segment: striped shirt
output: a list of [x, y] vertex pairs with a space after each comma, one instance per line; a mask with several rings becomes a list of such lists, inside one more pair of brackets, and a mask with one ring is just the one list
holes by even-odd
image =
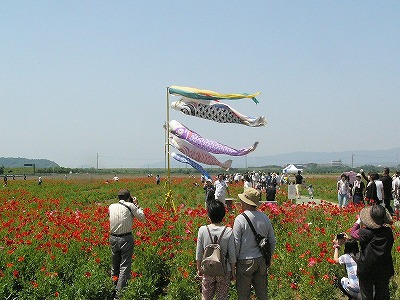
[[[123, 234], [132, 232], [132, 226], [134, 217], [138, 218], [139, 220], [144, 221], [145, 217], [143, 210], [132, 203], [124, 201], [125, 200], [121, 200], [117, 203], [114, 203], [109, 206], [110, 228], [110, 234]], [[130, 212], [128, 208], [123, 205], [128, 206], [131, 209], [132, 213]], [[119, 204], [121, 203], [125, 205]]]

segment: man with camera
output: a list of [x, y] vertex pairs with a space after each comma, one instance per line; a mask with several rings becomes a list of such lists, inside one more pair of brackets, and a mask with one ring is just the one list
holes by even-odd
[[134, 244], [134, 239], [132, 233], [132, 228], [134, 217], [138, 218], [139, 220], [144, 221], [145, 217], [143, 210], [139, 206], [136, 197], [131, 197], [130, 193], [127, 189], [119, 190], [118, 196], [119, 202], [111, 204], [109, 207], [110, 233], [110, 241], [112, 256], [112, 264], [111, 273], [112, 279], [116, 287], [116, 299], [118, 299], [118, 294], [123, 288], [127, 286], [127, 282], [130, 277]]

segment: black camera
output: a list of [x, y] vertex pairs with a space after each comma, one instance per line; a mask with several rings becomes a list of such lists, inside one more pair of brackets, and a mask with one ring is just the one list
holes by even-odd
[[342, 239], [345, 238], [345, 234], [344, 233], [341, 233], [337, 234], [336, 238], [338, 239]]

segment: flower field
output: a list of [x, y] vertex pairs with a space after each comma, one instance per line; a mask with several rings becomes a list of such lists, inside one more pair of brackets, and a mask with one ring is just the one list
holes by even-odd
[[[8, 187], [0, 187], [0, 299], [63, 299], [102, 300], [110, 298], [113, 287], [110, 275], [110, 263], [108, 205], [115, 200], [119, 189], [128, 188], [144, 208], [147, 220], [144, 224], [135, 220], [134, 229], [135, 245], [132, 277], [123, 299], [200, 299], [200, 282], [196, 276], [195, 252], [197, 229], [209, 221], [204, 207], [204, 192], [198, 179], [174, 177], [172, 181], [172, 195], [176, 210], [175, 215], [165, 203], [166, 187], [162, 184], [156, 186], [154, 178], [137, 178], [131, 177], [106, 184], [102, 178], [46, 178], [40, 187], [34, 180], [10, 180]], [[361, 207], [350, 206], [343, 210], [328, 201], [336, 202], [335, 177], [309, 177], [306, 183], [314, 185], [316, 198], [326, 199], [318, 207], [311, 204], [294, 205], [286, 201], [287, 195], [284, 187], [277, 193], [278, 205], [264, 204], [259, 208], [270, 217], [277, 237], [277, 247], [269, 273], [269, 297], [274, 300], [289, 299], [340, 299], [340, 292], [333, 284], [333, 274], [345, 275], [345, 269], [333, 263], [332, 240], [337, 233], [348, 230], [354, 222]], [[395, 241], [393, 252], [396, 276], [390, 283], [392, 299], [400, 299], [400, 258], [399, 227], [393, 226]], [[231, 197], [242, 192], [242, 183], [230, 186]], [[232, 225], [239, 208], [234, 207], [235, 213], [226, 215], [225, 222]], [[236, 299], [233, 282], [229, 298]]]

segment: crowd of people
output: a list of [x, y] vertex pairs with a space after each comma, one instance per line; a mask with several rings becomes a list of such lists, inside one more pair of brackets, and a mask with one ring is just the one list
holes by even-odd
[[[382, 176], [375, 172], [370, 172], [366, 175], [363, 170], [356, 174], [353, 183], [347, 174], [342, 174], [340, 179], [337, 183], [338, 202], [340, 207], [345, 207], [351, 202], [364, 205], [357, 220], [350, 230], [350, 237], [346, 234], [339, 234], [333, 241], [335, 250], [334, 255], [335, 262], [346, 266], [347, 277], [338, 278], [338, 286], [349, 299], [376, 300], [390, 300], [389, 281], [394, 274], [393, 258], [391, 254], [394, 242], [393, 232], [390, 226], [393, 222], [391, 217], [395, 216], [399, 219], [400, 183], [400, 171], [390, 176], [390, 168], [384, 168]], [[339, 249], [344, 245], [344, 254], [339, 256]]]
[[352, 182], [348, 174], [343, 173], [337, 184], [338, 201], [339, 207], [346, 207], [351, 201], [355, 204], [379, 204], [386, 208], [392, 216], [395, 215], [399, 216], [400, 202], [399, 204], [400, 184], [400, 171], [398, 171], [391, 176], [389, 168], [384, 168], [382, 175], [376, 172], [370, 172], [366, 174], [362, 169], [357, 173], [353, 182]]
[[[253, 290], [258, 300], [268, 299], [268, 277], [267, 273], [269, 265], [260, 247], [257, 234], [268, 239], [270, 254], [274, 252], [276, 244], [274, 229], [267, 215], [259, 210], [262, 191], [266, 191], [268, 201], [268, 189], [279, 187], [283, 180], [278, 174], [260, 174], [249, 173], [241, 175], [237, 174], [227, 177], [219, 173], [214, 183], [211, 178], [204, 179], [205, 203], [210, 223], [199, 227], [196, 248], [196, 259], [197, 273], [202, 285], [202, 300], [227, 300], [229, 296], [229, 287], [232, 280], [236, 281], [237, 299], [241, 300], [250, 299]], [[392, 198], [398, 214], [400, 195], [400, 175], [399, 171], [392, 178], [389, 174], [389, 169], [385, 168], [382, 177], [375, 173], [366, 174], [361, 170], [353, 182], [343, 173], [337, 184], [339, 207], [345, 207], [351, 199], [356, 203], [365, 204], [352, 228], [347, 230], [350, 234], [340, 233], [333, 241], [333, 261], [346, 267], [347, 276], [337, 278], [337, 284], [343, 293], [351, 299], [372, 300], [390, 300], [389, 281], [394, 274], [393, 258], [391, 253], [394, 242], [393, 232], [390, 226], [395, 211], [390, 206]], [[134, 245], [132, 230], [133, 218], [145, 220], [145, 215], [136, 198], [131, 196], [129, 190], [121, 190], [118, 194], [118, 203], [111, 204], [109, 208], [110, 222], [110, 244], [112, 255], [112, 267], [111, 274], [116, 288], [115, 299], [117, 299], [129, 279]], [[223, 275], [209, 275], [204, 272], [202, 263], [206, 247], [217, 242], [225, 262]], [[237, 194], [241, 207], [241, 213], [236, 216], [232, 228], [223, 224], [225, 215], [230, 209], [227, 196], [230, 197], [229, 184], [243, 182], [243, 193]], [[298, 173], [300, 179], [293, 183], [303, 185], [303, 177]], [[310, 199], [313, 195], [313, 188], [309, 186]], [[339, 253], [343, 247], [343, 254]], [[363, 179], [369, 181], [364, 183]]]
[[[282, 184], [286, 184], [288, 181], [287, 175], [283, 174], [267, 172], [258, 172], [255, 171], [251, 172], [228, 174], [218, 174], [217, 179], [214, 183], [211, 179], [201, 176], [201, 180], [203, 184], [203, 187], [206, 192], [206, 204], [207, 202], [207, 197], [214, 198], [209, 196], [210, 186], [214, 185], [214, 192], [218, 193], [215, 199], [221, 198], [220, 199], [224, 204], [227, 194], [229, 197], [229, 190], [228, 186], [231, 184], [237, 184], [242, 183], [244, 188], [248, 188], [250, 187], [256, 189], [260, 192], [260, 201], [264, 200], [262, 195], [265, 195], [265, 201], [275, 201], [276, 192]], [[223, 195], [219, 195], [221, 191]]]

